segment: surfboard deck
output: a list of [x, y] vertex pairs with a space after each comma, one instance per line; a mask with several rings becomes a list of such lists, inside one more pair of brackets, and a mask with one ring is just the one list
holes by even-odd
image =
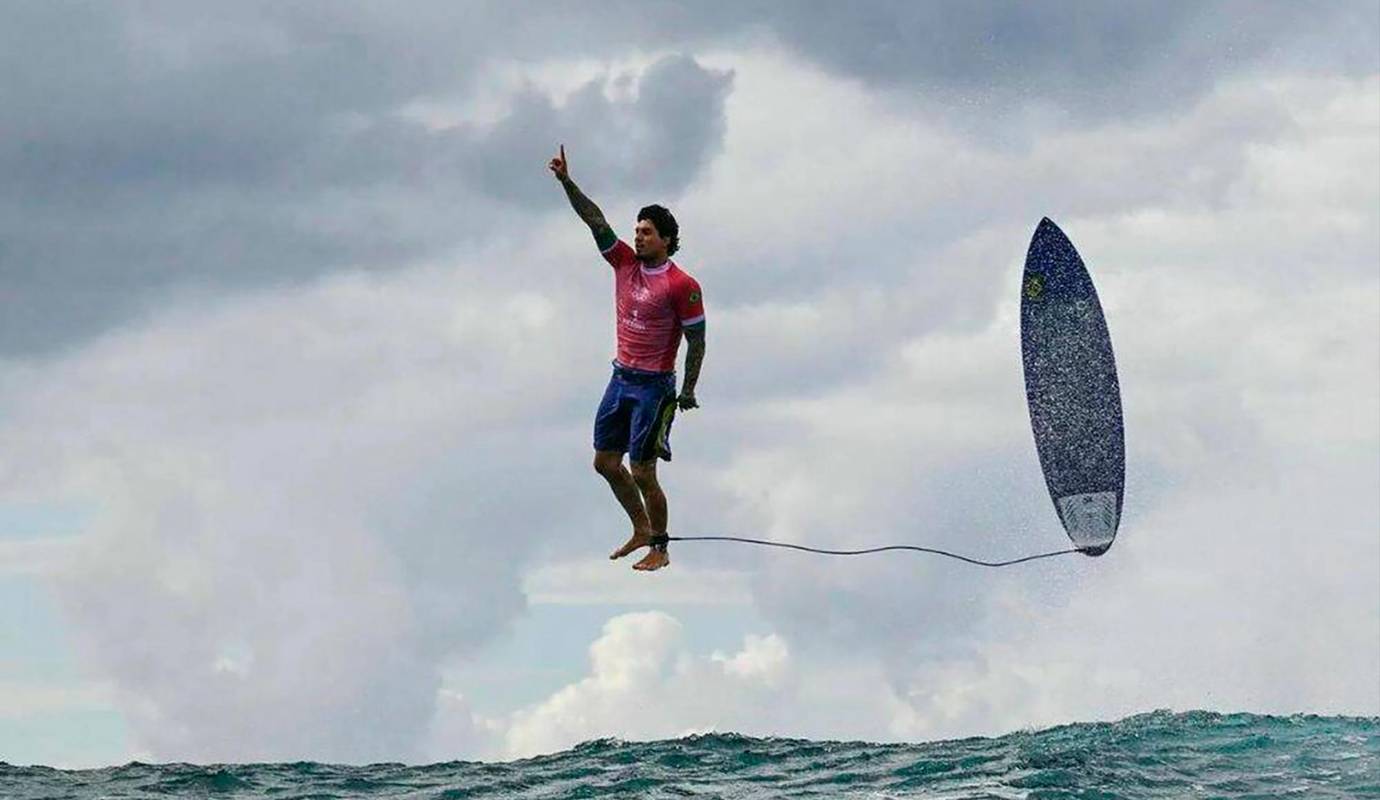
[[1043, 218], [1034, 233], [1027, 254], [1021, 288], [1021, 342], [1027, 401], [1037, 453], [1055, 509], [1072, 542], [1084, 553], [1093, 557], [1105, 553], [1114, 541], [1120, 521], [1124, 495], [1125, 463], [1124, 428], [1119, 385], [1109, 331], [1090, 275], [1070, 240], [1051, 219]]

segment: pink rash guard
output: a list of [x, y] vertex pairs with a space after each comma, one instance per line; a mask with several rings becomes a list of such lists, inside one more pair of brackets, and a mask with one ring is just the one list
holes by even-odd
[[703, 321], [705, 317], [700, 287], [697, 281], [669, 260], [660, 266], [648, 269], [639, 262], [632, 247], [620, 239], [601, 253], [615, 271], [617, 363], [623, 366], [651, 372], [673, 372], [683, 328]]

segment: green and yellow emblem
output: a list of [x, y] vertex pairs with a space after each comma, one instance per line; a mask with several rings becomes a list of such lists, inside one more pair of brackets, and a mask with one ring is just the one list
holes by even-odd
[[701, 295], [699, 291], [695, 290], [690, 293], [689, 298], [690, 303], [696, 303], [700, 301]]
[[1024, 294], [1026, 298], [1033, 300], [1038, 299], [1042, 296], [1045, 285], [1045, 279], [1043, 275], [1038, 273], [1034, 273], [1025, 279], [1024, 290]]

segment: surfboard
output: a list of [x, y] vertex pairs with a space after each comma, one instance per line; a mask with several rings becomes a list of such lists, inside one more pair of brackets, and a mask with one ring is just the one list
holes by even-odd
[[1035, 444], [1048, 490], [1064, 529], [1077, 548], [1088, 556], [1100, 556], [1112, 546], [1119, 526], [1124, 494], [1125, 462], [1124, 429], [1119, 385], [1109, 331], [1090, 274], [1068, 237], [1049, 218], [1043, 218], [1034, 233], [1026, 257], [1021, 290], [1021, 345], [1027, 401]]

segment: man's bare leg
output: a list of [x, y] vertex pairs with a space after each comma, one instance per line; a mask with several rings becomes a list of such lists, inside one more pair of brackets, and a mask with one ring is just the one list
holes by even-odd
[[616, 451], [595, 451], [594, 469], [607, 480], [614, 494], [628, 515], [633, 527], [633, 535], [624, 545], [610, 555], [611, 559], [621, 558], [636, 549], [649, 544], [653, 530], [639, 489], [631, 473], [622, 465], [623, 454]]
[[[632, 462], [631, 468], [632, 477], [641, 493], [652, 531], [664, 535], [667, 529], [667, 502], [656, 476], [656, 459], [643, 462]], [[634, 565], [634, 569], [650, 571], [662, 568], [671, 562], [664, 546], [659, 548], [654, 548], [641, 560]]]

